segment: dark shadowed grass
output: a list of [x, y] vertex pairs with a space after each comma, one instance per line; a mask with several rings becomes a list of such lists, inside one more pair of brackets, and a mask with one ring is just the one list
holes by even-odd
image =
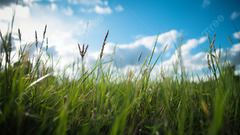
[[[34, 44], [27, 45], [19, 50], [19, 56], [18, 61], [11, 61], [11, 31], [5, 35], [1, 35], [0, 56], [3, 56], [0, 62], [0, 133], [5, 134], [88, 134], [109, 134], [113, 135], [118, 134], [186, 134], [240, 134], [240, 110], [239, 106], [240, 92], [240, 88], [239, 77], [234, 75], [235, 67], [226, 62], [220, 60], [220, 56], [216, 54], [214, 45], [215, 35], [212, 42], [208, 35], [210, 51], [205, 50], [208, 54], [209, 70], [211, 71], [207, 81], [198, 76], [199, 82], [197, 83], [190, 80], [187, 73], [184, 69], [181, 56], [181, 48], [183, 37], [177, 49], [179, 60], [174, 67], [174, 72], [170, 73], [163, 70], [159, 76], [161, 79], [151, 77], [151, 73], [158, 60], [161, 58], [162, 51], [154, 62], [152, 58], [157, 44], [156, 42], [153, 49], [145, 59], [140, 71], [130, 71], [125, 75], [113, 71], [111, 67], [112, 61], [103, 63], [101, 60], [104, 52], [101, 50], [100, 59], [92, 69], [84, 70], [79, 68], [73, 72], [77, 77], [72, 78], [64, 73], [53, 76], [54, 66], [47, 66], [51, 57], [45, 60], [41, 57], [44, 51], [42, 45], [38, 47], [40, 55], [29, 58], [29, 47]], [[80, 54], [82, 62], [87, 50], [79, 46]], [[19, 38], [21, 42], [21, 33], [19, 29]], [[105, 36], [104, 43], [105, 44], [107, 35]], [[46, 26], [44, 32], [46, 34]]]

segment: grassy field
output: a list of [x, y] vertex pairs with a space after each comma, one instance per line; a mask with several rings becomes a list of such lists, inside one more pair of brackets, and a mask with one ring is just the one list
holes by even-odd
[[[115, 60], [103, 63], [103, 58], [104, 48], [108, 33], [106, 34], [99, 58], [92, 69], [84, 69], [84, 62], [77, 65], [80, 68], [74, 70], [75, 77], [71, 77], [63, 73], [57, 75], [53, 74], [55, 68], [46, 63], [51, 63], [51, 55], [48, 55], [47, 60], [42, 57], [43, 53], [47, 51], [47, 47], [35, 43], [26, 45], [19, 50], [19, 54], [18, 61], [12, 61], [12, 51], [11, 30], [5, 35], [1, 34], [0, 71], [0, 134], [21, 134], [25, 135], [30, 134], [82, 134], [109, 134], [113, 135], [118, 134], [157, 134], [208, 134], [212, 135], [221, 134], [240, 134], [240, 82], [239, 77], [234, 75], [234, 66], [226, 62], [221, 60], [219, 55], [216, 55], [214, 43], [215, 37], [213, 37], [213, 41], [209, 40], [209, 51], [205, 50], [208, 54], [208, 62], [209, 68], [207, 80], [199, 77], [197, 83], [190, 80], [191, 73], [186, 73], [183, 66], [176, 66], [182, 63], [180, 49], [178, 49], [179, 57], [179, 61], [174, 65], [174, 71], [170, 73], [163, 70], [155, 79], [150, 76], [151, 72], [161, 55], [154, 62], [152, 58], [155, 50], [156, 44], [150, 54], [145, 58], [139, 58], [145, 60], [140, 71], [130, 71], [125, 75], [116, 72], [111, 67]], [[39, 55], [29, 58], [29, 47], [36, 45]], [[80, 53], [79, 60], [84, 61], [84, 56], [87, 52], [87, 45], [85, 47], [78, 45]], [[21, 33], [19, 29], [19, 40], [21, 44]], [[181, 48], [182, 39], [178, 47]]]

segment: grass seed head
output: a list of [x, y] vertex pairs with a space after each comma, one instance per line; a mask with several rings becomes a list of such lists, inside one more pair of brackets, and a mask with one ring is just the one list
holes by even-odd
[[209, 54], [207, 54], [207, 58], [208, 66], [209, 70], [211, 70], [211, 66], [209, 58]]
[[216, 50], [214, 45], [216, 34], [215, 32], [213, 39], [212, 44], [211, 42], [211, 47], [212, 47], [215, 53], [216, 53]]
[[18, 35], [20, 42], [21, 40], [21, 33], [19, 27], [18, 29]]
[[209, 47], [210, 51], [208, 52], [212, 53], [212, 46], [210, 44]]
[[44, 30], [43, 35], [43, 39], [45, 39], [46, 32], [47, 28], [47, 26], [46, 24]]
[[89, 45], [87, 45], [85, 51], [85, 55], [87, 51]]
[[183, 35], [180, 41], [180, 44], [179, 44], [181, 47], [183, 40]]
[[86, 47], [85, 49], [85, 45], [84, 43], [81, 50], [81, 48], [79, 44], [78, 43], [79, 52], [82, 59], [83, 60], [88, 48], [88, 44]]
[[139, 62], [141, 58], [143, 51], [141, 51], [138, 58], [137, 62]]
[[108, 30], [105, 36], [102, 46], [100, 54], [100, 60], [102, 58], [104, 49], [106, 42], [109, 32], [109, 30]]
[[212, 49], [210, 37], [209, 36], [207, 32], [206, 34], [207, 36], [209, 41], [209, 45], [210, 53], [212, 53]]
[[36, 49], [38, 46], [38, 42], [37, 31], [35, 31], [35, 43]]
[[209, 42], [209, 45], [211, 45], [211, 41], [209, 36], [207, 32], [206, 34]]

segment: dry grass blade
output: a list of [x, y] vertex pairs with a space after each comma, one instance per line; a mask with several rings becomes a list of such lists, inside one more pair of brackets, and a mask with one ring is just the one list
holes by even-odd
[[165, 52], [168, 46], [168, 43], [164, 48], [164, 52]]
[[102, 58], [104, 49], [106, 42], [109, 32], [109, 30], [108, 30], [105, 36], [102, 46], [100, 56], [100, 60]]
[[234, 45], [234, 43], [233, 42], [229, 36], [227, 36], [232, 45]]
[[165, 75], [162, 71], [161, 74], [160, 74], [163, 80], [165, 81], [166, 79]]
[[50, 73], [46, 75], [41, 77], [35, 81], [30, 84], [27, 88], [27, 89], [31, 87], [37, 83], [41, 81], [52, 74], [53, 73]]
[[198, 82], [201, 82], [201, 80], [198, 74], [196, 74], [197, 76]]
[[141, 58], [143, 51], [141, 51], [138, 58], [137, 62], [139, 62]]

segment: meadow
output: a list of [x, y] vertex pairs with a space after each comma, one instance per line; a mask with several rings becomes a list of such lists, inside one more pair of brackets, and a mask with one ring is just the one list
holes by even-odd
[[[87, 52], [88, 46], [78, 44], [79, 52], [79, 58], [82, 62], [77, 64], [78, 68], [73, 70], [74, 77], [63, 72], [56, 75], [55, 66], [51, 63], [52, 55], [48, 53], [47, 46], [42, 47], [46, 41], [45, 36], [47, 26], [45, 27], [42, 42], [38, 44], [38, 37], [36, 33], [36, 42], [26, 44], [20, 48], [17, 61], [12, 61], [12, 33], [11, 29], [4, 36], [1, 32], [0, 59], [0, 134], [25, 134], [58, 134], [77, 134], [81, 135], [88, 134], [127, 134], [131, 135], [140, 134], [151, 134], [155, 135], [164, 134], [207, 134], [211, 135], [222, 134], [240, 134], [240, 81], [239, 76], [234, 75], [235, 67], [221, 58], [221, 53], [217, 54], [214, 43], [215, 35], [211, 40], [209, 36], [209, 49], [204, 49], [208, 54], [208, 72], [206, 72], [207, 80], [197, 75], [199, 81], [195, 82], [189, 78], [194, 74], [185, 71], [182, 64], [181, 53], [182, 38], [178, 46], [178, 61], [173, 65], [174, 69], [171, 73], [164, 70], [155, 78], [151, 78], [151, 73], [154, 67], [164, 52], [161, 52], [156, 60], [153, 60], [153, 54], [155, 53], [156, 43], [151, 53], [145, 58], [136, 55], [136, 63], [141, 59], [145, 60], [141, 67], [141, 71], [133, 71], [129, 70], [125, 75], [117, 72], [112, 68], [114, 64], [114, 59], [103, 62], [104, 47], [108, 36], [108, 31], [105, 36], [99, 58], [93, 68], [89, 69], [85, 67], [84, 59]], [[39, 53], [33, 57], [29, 57], [29, 51], [30, 47], [35, 45]], [[18, 34], [20, 45], [21, 43], [21, 32], [19, 29]], [[43, 53], [48, 54], [47, 58], [43, 58]]]

